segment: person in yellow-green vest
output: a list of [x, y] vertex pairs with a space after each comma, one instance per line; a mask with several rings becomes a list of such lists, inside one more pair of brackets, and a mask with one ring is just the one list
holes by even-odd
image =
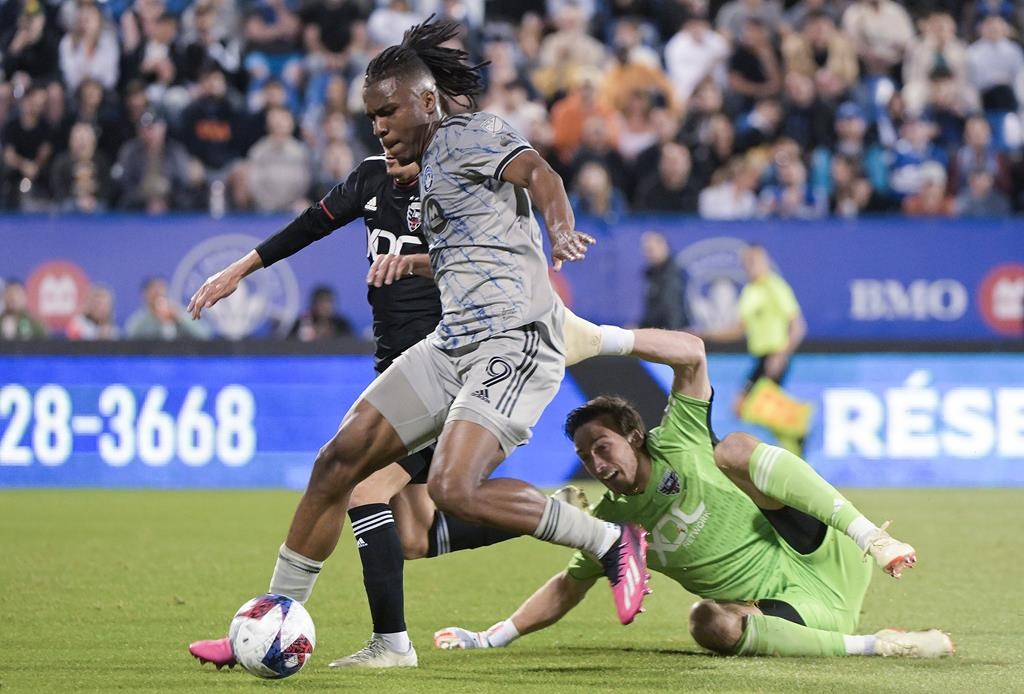
[[736, 415], [772, 430], [784, 447], [798, 452], [802, 450], [810, 416], [810, 407], [795, 401], [777, 387], [782, 385], [788, 372], [791, 358], [806, 334], [806, 324], [798, 302], [790, 286], [772, 267], [770, 258], [765, 248], [757, 244], [750, 244], [742, 251], [742, 262], [749, 280], [740, 293], [738, 310], [739, 320], [734, 326], [703, 334], [707, 340], [738, 340], [745, 335], [748, 350], [757, 360], [734, 404]]

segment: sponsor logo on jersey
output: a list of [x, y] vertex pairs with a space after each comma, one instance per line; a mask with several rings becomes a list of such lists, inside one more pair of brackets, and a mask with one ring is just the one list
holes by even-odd
[[710, 513], [706, 508], [705, 502], [701, 501], [691, 513], [685, 513], [681, 508], [684, 498], [679, 498], [658, 522], [651, 531], [647, 551], [655, 553], [661, 565], [668, 565], [668, 555], [682, 547], [688, 547], [694, 542], [709, 520]]
[[422, 175], [422, 181], [423, 189], [425, 192], [430, 190], [432, 186], [433, 182], [433, 171], [431, 165], [427, 165], [423, 170]]
[[668, 470], [660, 481], [657, 491], [663, 495], [669, 496], [674, 495], [679, 493], [681, 489], [679, 477], [674, 470]]
[[375, 195], [363, 206], [365, 211], [373, 212], [377, 211], [377, 200]]
[[[235, 292], [204, 313], [203, 320], [207, 320], [218, 334], [229, 339], [240, 339], [254, 334], [271, 332], [285, 338], [299, 313], [299, 290], [296, 276], [287, 261], [281, 261], [243, 279]], [[186, 254], [172, 275], [169, 292], [172, 300], [182, 306], [187, 305], [191, 297], [207, 278], [250, 251], [261, 241], [257, 238], [239, 234], [214, 236], [199, 243]]]
[[421, 224], [421, 202], [417, 199], [412, 199], [409, 203], [407, 210], [406, 217], [407, 224], [410, 232], [415, 233], [419, 228]]

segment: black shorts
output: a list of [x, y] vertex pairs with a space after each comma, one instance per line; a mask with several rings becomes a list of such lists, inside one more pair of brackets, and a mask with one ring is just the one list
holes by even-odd
[[411, 477], [410, 484], [426, 484], [434, 450], [434, 446], [432, 445], [421, 450], [402, 459], [398, 463]]
[[[769, 355], [765, 355], [758, 358], [753, 369], [750, 373], [744, 386], [744, 393], [749, 392], [753, 386], [760, 378], [765, 377], [765, 363]], [[775, 382], [780, 385], [784, 382], [788, 373], [790, 366], [790, 360], [787, 359], [786, 363], [782, 371], [777, 378], [770, 378]]]

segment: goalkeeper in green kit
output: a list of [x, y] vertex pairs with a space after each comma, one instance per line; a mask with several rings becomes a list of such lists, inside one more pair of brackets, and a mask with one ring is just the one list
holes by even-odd
[[[869, 521], [800, 457], [739, 432], [718, 441], [709, 425], [712, 393], [702, 340], [686, 333], [657, 330], [627, 331], [604, 326], [604, 341], [618, 340], [621, 353], [673, 367], [673, 387], [661, 425], [647, 433], [638, 412], [624, 400], [603, 395], [569, 413], [564, 427], [587, 471], [609, 489], [592, 511], [595, 517], [609, 522], [641, 524], [649, 533], [648, 566], [666, 575], [700, 598], [689, 613], [689, 632], [698, 644], [716, 653], [736, 655], [825, 656], [862, 655], [933, 657], [951, 655], [955, 647], [947, 634], [936, 629], [905, 632], [889, 628], [872, 635], [854, 635], [872, 570], [864, 555], [895, 578], [916, 562], [915, 550]], [[502, 647], [521, 636], [554, 624], [578, 604], [603, 573], [600, 563], [578, 551], [566, 570], [548, 580], [509, 617], [482, 633], [452, 626], [435, 632], [435, 646], [445, 649]]]

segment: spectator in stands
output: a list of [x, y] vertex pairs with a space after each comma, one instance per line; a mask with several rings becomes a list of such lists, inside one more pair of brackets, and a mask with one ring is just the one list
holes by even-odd
[[[901, 138], [896, 144], [890, 169], [890, 187], [900, 198], [920, 192], [925, 180], [923, 167], [929, 163], [934, 163], [944, 170], [946, 161], [945, 153], [931, 142], [937, 131], [934, 123], [922, 116], [908, 120], [901, 129]], [[932, 167], [930, 177], [935, 180], [934, 167]], [[945, 186], [945, 172], [942, 179]]]
[[612, 108], [600, 103], [597, 98], [597, 92], [601, 77], [598, 70], [582, 68], [574, 74], [570, 92], [552, 106], [550, 118], [554, 147], [563, 165], [568, 165], [576, 154], [584, 135], [585, 123], [594, 117], [604, 121], [605, 129], [613, 146], [617, 141], [617, 126]]
[[202, 68], [197, 97], [184, 111], [181, 118], [184, 143], [190, 154], [200, 160], [207, 170], [206, 175], [209, 180], [222, 180], [229, 174], [231, 166], [241, 157], [240, 139], [243, 123], [242, 112], [233, 105], [227, 97], [227, 85], [225, 75], [216, 63], [208, 63]]
[[660, 161], [662, 148], [665, 144], [680, 141], [680, 120], [678, 116], [666, 108], [655, 108], [650, 115], [656, 138], [654, 142], [639, 153], [633, 163], [632, 168], [636, 174], [635, 178], [640, 179], [656, 170]]
[[781, 4], [776, 0], [728, 0], [719, 10], [716, 20], [716, 28], [727, 40], [734, 41], [744, 32], [744, 24], [752, 19], [767, 28], [780, 26], [782, 18]]
[[785, 96], [783, 104], [783, 120], [781, 126], [781, 134], [796, 141], [804, 151], [811, 151], [820, 146], [827, 146], [833, 141], [833, 111], [816, 93], [814, 81], [808, 76], [795, 71], [787, 74], [784, 81], [785, 87]]
[[845, 10], [842, 20], [842, 29], [851, 40], [858, 55], [870, 76], [898, 77], [905, 53], [915, 35], [914, 28], [910, 16], [901, 4], [891, 0], [857, 0]]
[[585, 12], [574, 5], [565, 4], [553, 18], [557, 30], [543, 39], [540, 46], [537, 69], [532, 76], [535, 85], [545, 97], [549, 98], [577, 83], [577, 77], [581, 72], [586, 74], [590, 71], [602, 71], [607, 60], [607, 49], [602, 43], [587, 33], [587, 20]]
[[487, 100], [481, 109], [497, 115], [510, 124], [515, 131], [521, 133], [526, 133], [531, 123], [539, 119], [547, 121], [547, 113], [543, 105], [530, 99], [529, 92], [529, 85], [523, 80], [518, 79], [500, 84], [492, 84], [487, 96]]
[[345, 140], [334, 140], [326, 145], [326, 149], [318, 153], [318, 159], [315, 169], [313, 188], [313, 197], [318, 200], [323, 199], [335, 185], [346, 179], [355, 166], [356, 161], [351, 149]]
[[8, 121], [0, 133], [0, 140], [3, 144], [3, 161], [5, 166], [3, 199], [6, 209], [17, 209], [32, 205], [32, 197], [45, 196], [45, 179], [41, 177], [54, 150], [53, 136], [43, 116], [47, 94], [44, 84], [36, 82], [30, 85], [20, 102], [17, 116]]
[[833, 17], [824, 8], [808, 11], [802, 30], [789, 33], [783, 38], [782, 47], [786, 72], [796, 72], [813, 79], [818, 92], [824, 100], [834, 103], [848, 93], [855, 84], [859, 73], [856, 53], [848, 37], [837, 30]]
[[53, 158], [66, 151], [71, 128], [74, 121], [68, 109], [67, 95], [63, 85], [59, 80], [52, 80], [46, 86], [46, 101], [43, 113], [43, 117], [50, 131], [54, 149]]
[[36, 0], [12, 0], [5, 3], [0, 10], [0, 67], [9, 80], [17, 73], [21, 73], [32, 79], [49, 78], [58, 73], [58, 47], [60, 34], [54, 5]]
[[589, 117], [583, 122], [582, 141], [568, 167], [568, 178], [573, 180], [584, 164], [595, 160], [605, 167], [612, 176], [613, 185], [623, 191], [630, 192], [629, 169], [624, 159], [616, 148], [607, 120], [597, 114]]
[[967, 188], [956, 200], [956, 213], [962, 217], [1004, 217], [1010, 214], [1010, 205], [1005, 195], [994, 187], [994, 180], [990, 171], [984, 167], [969, 171]]
[[29, 311], [27, 297], [24, 284], [18, 279], [10, 278], [5, 281], [3, 292], [3, 305], [0, 314], [0, 341], [29, 340], [44, 339], [48, 337], [48, 332], [44, 324], [34, 315]]
[[[298, 49], [298, 41], [302, 26], [300, 18], [291, 9], [287, 0], [253, 0], [246, 4], [246, 12], [243, 24], [243, 33], [246, 52], [243, 59], [250, 94], [257, 93], [268, 79], [280, 78], [292, 94], [291, 99], [295, 99], [303, 77], [302, 57]], [[205, 77], [201, 69], [200, 82]]]
[[835, 143], [831, 148], [820, 147], [812, 153], [812, 185], [831, 189], [830, 173], [832, 158], [837, 157], [845, 157], [849, 159], [856, 170], [863, 172], [869, 181], [873, 191], [883, 194], [888, 191], [888, 173], [884, 150], [876, 144], [870, 143], [866, 140], [867, 126], [863, 111], [855, 102], [850, 101], [842, 103], [837, 110], [835, 120]]
[[100, 83], [90, 78], [82, 81], [77, 92], [73, 121], [77, 123], [89, 123], [97, 134], [98, 146], [108, 161], [114, 161], [121, 146], [130, 135], [130, 127], [113, 104], [105, 100], [104, 90]]
[[752, 148], [770, 144], [781, 134], [783, 113], [782, 107], [776, 98], [764, 98], [757, 101], [752, 111], [739, 118], [736, 134], [736, 149], [740, 152], [745, 152]]
[[656, 172], [648, 175], [639, 182], [635, 195], [635, 205], [636, 210], [692, 214], [696, 212], [699, 190], [696, 184], [691, 178], [692, 163], [689, 150], [680, 144], [670, 142], [661, 146], [660, 159]]
[[967, 45], [956, 36], [956, 24], [950, 13], [933, 9], [920, 23], [922, 35], [912, 41], [903, 64], [903, 99], [909, 111], [918, 112], [923, 111], [927, 103], [931, 77], [936, 70], [947, 70], [952, 80], [954, 91], [972, 105], [977, 105], [973, 88], [968, 81], [967, 58]]
[[942, 165], [934, 161], [927, 161], [920, 166], [919, 172], [920, 184], [917, 192], [907, 195], [902, 202], [903, 213], [910, 216], [953, 216], [957, 210], [954, 199], [946, 194], [947, 180], [946, 171]]
[[613, 186], [608, 170], [599, 161], [594, 160], [587, 162], [581, 166], [576, 176], [570, 201], [576, 214], [600, 218], [607, 222], [614, 223], [627, 211], [625, 196], [619, 189]]
[[181, 85], [183, 81], [180, 73], [183, 60], [182, 52], [176, 40], [178, 35], [178, 19], [166, 11], [154, 21], [145, 25], [145, 36], [133, 51], [123, 53], [122, 70], [125, 79], [139, 79], [146, 83], [146, 93], [150, 103], [161, 107], [171, 114], [178, 114], [189, 102], [189, 94]]
[[54, 200], [62, 210], [89, 214], [106, 210], [112, 198], [111, 164], [104, 153], [98, 150], [96, 133], [92, 125], [80, 121], [72, 127], [67, 151], [57, 157], [53, 163], [51, 188]]
[[311, 295], [309, 309], [296, 322], [289, 333], [289, 337], [304, 342], [308, 342], [347, 336], [352, 334], [352, 328], [348, 320], [336, 312], [335, 291], [326, 285], [319, 285], [314, 288]]
[[626, 114], [637, 106], [637, 93], [645, 95], [652, 104], [664, 105], [674, 110], [678, 109], [674, 88], [662, 68], [659, 55], [643, 44], [638, 23], [631, 19], [617, 21], [613, 46], [613, 57], [604, 73], [598, 98], [619, 112]]
[[997, 151], [992, 142], [990, 125], [983, 115], [978, 114], [970, 117], [965, 124], [965, 142], [955, 154], [952, 167], [951, 188], [955, 191], [962, 191], [966, 184], [967, 175], [979, 169], [988, 171], [999, 191], [1009, 193], [1012, 186], [1009, 161], [1005, 153]]
[[945, 67], [937, 67], [929, 77], [929, 85], [924, 112], [936, 125], [935, 144], [941, 148], [950, 156], [959, 148], [963, 141], [963, 134], [966, 118], [974, 109], [970, 99], [970, 89], [957, 89], [953, 73]]
[[151, 277], [146, 279], [142, 287], [143, 305], [128, 319], [125, 330], [125, 336], [130, 339], [165, 340], [190, 339], [208, 339], [210, 335], [206, 324], [200, 321], [195, 321], [169, 298], [166, 281], [159, 277]]
[[236, 189], [236, 205], [243, 210], [252, 206], [259, 212], [299, 211], [309, 205], [307, 197], [311, 184], [311, 155], [306, 145], [294, 137], [294, 118], [286, 108], [278, 106], [270, 109], [267, 114], [267, 134], [251, 148], [246, 161], [247, 196]]
[[379, 4], [368, 17], [367, 24], [367, 34], [372, 45], [380, 49], [401, 43], [404, 32], [411, 26], [421, 22], [427, 18], [413, 9], [412, 3], [407, 0], [388, 0]]
[[117, 340], [120, 336], [120, 330], [114, 321], [113, 304], [113, 294], [109, 288], [99, 285], [92, 285], [89, 289], [84, 300], [81, 312], [72, 317], [65, 329], [65, 335], [67, 339], [88, 341], [97, 340]]
[[712, 180], [712, 185], [702, 190], [699, 195], [698, 202], [699, 213], [702, 218], [722, 220], [750, 219], [756, 216], [758, 209], [755, 192], [758, 176], [756, 168], [739, 157], [735, 157], [724, 169], [720, 169]]
[[126, 143], [120, 151], [118, 162], [121, 174], [119, 180], [121, 191], [119, 201], [119, 207], [131, 210], [143, 210], [150, 214], [161, 214], [173, 209], [192, 209], [195, 205], [195, 189], [202, 183], [203, 177], [202, 165], [191, 161], [184, 147], [175, 141], [167, 139], [167, 123], [158, 111], [149, 110], [140, 118], [139, 135]]
[[776, 97], [779, 93], [782, 82], [780, 62], [771, 41], [770, 33], [766, 25], [759, 19], [752, 17], [745, 20], [740, 42], [736, 46], [729, 61], [728, 76], [729, 91], [725, 99], [729, 112], [738, 113], [750, 110], [756, 101]]
[[646, 231], [641, 237], [641, 248], [646, 263], [644, 274], [646, 288], [642, 315], [639, 322], [640, 328], [657, 328], [677, 330], [687, 327], [690, 322], [684, 298], [685, 283], [683, 270], [675, 263], [669, 243], [664, 235], [656, 231]]
[[241, 47], [236, 37], [223, 29], [219, 22], [219, 11], [230, 3], [201, 0], [193, 5], [192, 23], [194, 28], [194, 34], [186, 44], [180, 57], [180, 78], [187, 83], [197, 83], [200, 78], [203, 65], [210, 61], [215, 62], [223, 72], [229, 84], [238, 89], [242, 88], [244, 76], [241, 59]]
[[980, 94], [982, 105], [986, 112], [1004, 113], [1016, 111], [1018, 106], [1015, 88], [1024, 70], [1024, 51], [1009, 38], [1009, 27], [1004, 19], [996, 14], [990, 14], [982, 22], [980, 29], [980, 37], [968, 49], [968, 71], [970, 81]]
[[628, 101], [617, 115], [619, 136], [617, 145], [617, 149], [627, 166], [631, 166], [639, 154], [657, 141], [657, 129], [652, 114], [655, 109], [655, 97], [649, 92], [638, 90], [631, 93]]
[[82, 80], [89, 76], [101, 83], [105, 89], [113, 89], [117, 83], [119, 74], [120, 48], [116, 34], [112, 27], [106, 25], [99, 6], [95, 4], [82, 2], [77, 5], [71, 30], [60, 40], [59, 53], [60, 66], [65, 85], [74, 92]]
[[684, 102], [688, 101], [700, 84], [710, 77], [712, 81], [721, 83], [725, 81], [725, 65], [730, 53], [729, 44], [721, 35], [712, 30], [707, 18], [702, 15], [693, 15], [686, 20], [680, 29], [665, 45], [664, 56], [668, 74], [674, 86], [677, 98]]
[[830, 170], [832, 187], [829, 202], [829, 209], [834, 216], [848, 218], [858, 217], [863, 212], [871, 209], [874, 193], [867, 177], [858, 169], [855, 161], [851, 158], [840, 153], [831, 158]]
[[841, 18], [841, 13], [833, 2], [826, 0], [799, 0], [788, 8], [784, 15], [784, 33], [789, 33], [794, 30], [798, 32], [803, 31], [812, 14], [822, 12], [831, 19], [834, 26], [838, 24]]
[[[0, 81], [0, 149], [2, 149], [3, 142], [2, 137], [2, 131], [3, 125], [7, 123], [15, 107], [14, 91], [11, 82]], [[0, 162], [0, 172], [4, 167]]]
[[786, 155], [777, 155], [774, 162], [777, 179], [777, 183], [765, 187], [760, 196], [760, 215], [785, 219], [815, 219], [823, 217], [828, 214], [828, 198], [825, 192], [808, 184], [806, 168], [798, 156]]
[[735, 130], [731, 120], [724, 113], [718, 113], [711, 117], [706, 133], [692, 150], [693, 169], [692, 176], [697, 186], [702, 189], [710, 184], [713, 175], [728, 164], [736, 153]]

